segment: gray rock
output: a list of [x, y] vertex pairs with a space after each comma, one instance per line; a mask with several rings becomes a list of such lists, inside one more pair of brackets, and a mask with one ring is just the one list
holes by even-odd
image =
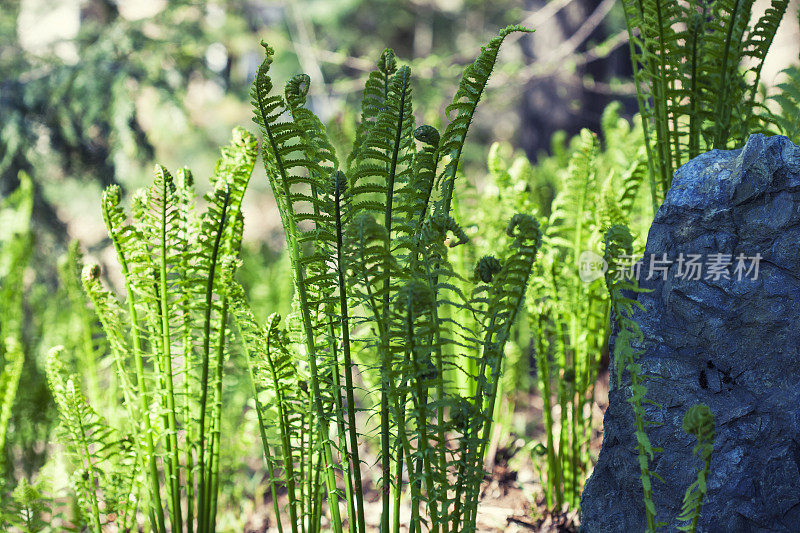
[[[700, 402], [707, 404], [716, 416], [716, 434], [706, 497], [697, 531], [722, 532], [800, 531], [800, 149], [783, 136], [752, 135], [743, 149], [727, 151], [713, 150], [686, 163], [676, 173], [671, 188], [649, 232], [640, 286], [652, 291], [634, 296], [645, 308], [634, 315], [644, 334], [642, 362], [644, 371], [661, 377], [648, 381], [648, 398], [662, 406], [646, 406], [647, 418], [660, 424], [647, 430], [653, 446], [663, 448], [650, 464], [665, 481], [652, 480], [658, 520], [668, 523], [666, 531], [675, 531], [683, 495], [702, 463], [691, 451], [696, 441], [681, 430], [682, 417], [688, 408]], [[639, 532], [645, 530], [644, 511], [634, 435], [634, 417], [629, 402], [629, 380], [626, 372], [619, 388], [614, 374], [604, 423], [604, 441], [597, 465], [583, 492], [581, 514], [584, 532]], [[702, 280], [680, 278], [675, 261], [664, 280], [657, 276], [647, 281], [648, 258], [666, 253], [673, 261], [682, 254], [703, 254]], [[731, 254], [730, 279], [706, 279], [710, 254]], [[739, 254], [751, 257], [761, 253], [758, 276], [752, 280], [753, 273], [738, 280], [734, 272]]]

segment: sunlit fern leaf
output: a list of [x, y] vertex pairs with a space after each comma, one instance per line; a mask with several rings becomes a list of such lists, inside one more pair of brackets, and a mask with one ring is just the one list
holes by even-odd
[[[508, 254], [500, 261], [501, 267], [496, 273], [492, 274], [490, 283], [477, 285], [475, 293], [485, 292], [487, 301], [483, 320], [481, 364], [477, 377], [477, 389], [470, 405], [466, 404], [471, 412], [465, 415], [471, 421], [467, 424], [465, 455], [459, 474], [473, 481], [467, 482], [464, 525], [474, 524], [480, 481], [483, 477], [483, 458], [486, 450], [496, 399], [504, 347], [509, 338], [510, 331], [525, 300], [528, 284], [539, 247], [542, 242], [542, 234], [537, 219], [528, 214], [517, 214], [512, 217], [506, 229], [507, 235], [513, 239]], [[458, 510], [461, 504], [457, 489], [454, 504]]]
[[750, 0], [719, 0], [709, 3], [678, 3], [659, 0], [626, 0], [623, 4], [629, 33], [639, 109], [644, 124], [654, 210], [669, 187], [674, 171], [688, 159], [711, 147], [724, 149], [741, 142], [752, 132], [762, 130], [768, 118], [762, 106], [759, 84], [764, 60], [787, 6], [786, 0], [775, 0], [751, 27], [754, 2]]
[[749, 59], [754, 65], [749, 68], [747, 75], [751, 75], [749, 101], [754, 103], [761, 78], [761, 74], [766, 56], [773, 42], [776, 33], [789, 4], [789, 0], [771, 0], [770, 5], [752, 28], [748, 31], [743, 44], [743, 57]]
[[776, 94], [772, 95], [768, 98], [778, 106], [779, 111], [771, 115], [771, 121], [777, 126], [780, 133], [788, 137], [795, 143], [800, 142], [800, 122], [797, 121], [797, 117], [800, 116], [800, 67], [792, 66], [782, 71], [784, 78], [777, 86], [779, 90]]
[[622, 187], [617, 196], [617, 200], [623, 215], [628, 218], [632, 215], [635, 202], [639, 191], [647, 179], [647, 171], [646, 154], [640, 149], [639, 156], [628, 168], [622, 176], [621, 183]]
[[461, 154], [473, 116], [494, 67], [500, 47], [505, 37], [514, 32], [529, 32], [534, 31], [522, 26], [509, 26], [500, 31], [499, 35], [491, 40], [487, 45], [483, 46], [479, 55], [465, 70], [451, 104], [446, 108], [446, 112], [451, 120], [442, 135], [440, 146], [442, 156], [448, 156], [445, 166], [438, 178], [436, 184], [442, 187], [442, 205], [445, 214], [449, 214], [450, 207], [454, 190], [454, 183], [460, 161]]
[[577, 255], [583, 251], [591, 231], [592, 214], [595, 204], [597, 192], [595, 162], [599, 148], [597, 137], [584, 128], [581, 133], [579, 148], [572, 154], [563, 186], [552, 203], [552, 210], [545, 233], [545, 239], [549, 247], [561, 248], [572, 252], [573, 256], [572, 260], [577, 260]]
[[138, 461], [128, 438], [122, 437], [101, 417], [89, 406], [76, 381], [77, 377], [68, 372], [61, 361], [62, 347], [57, 347], [49, 352], [47, 360], [47, 377], [49, 386], [58, 408], [68, 450], [75, 457], [76, 471], [72, 474], [73, 482], [87, 520], [94, 531], [98, 533], [113, 519], [123, 527], [129, 527], [129, 521], [136, 513], [129, 503], [138, 499], [138, 477], [135, 473]]
[[[325, 334], [326, 325], [313, 320], [314, 316], [330, 302], [335, 304], [335, 293], [318, 291], [322, 280], [335, 278], [335, 273], [308, 267], [315, 262], [326, 262], [320, 239], [334, 239], [330, 214], [331, 203], [327, 194], [325, 199], [313, 197], [312, 186], [319, 185], [313, 181], [321, 175], [318, 161], [310, 160], [306, 155], [315, 153], [315, 148], [293, 120], [286, 120], [283, 115], [287, 110], [287, 104], [281, 96], [271, 96], [272, 82], [268, 73], [274, 51], [263, 42], [266, 53], [265, 60], [258, 69], [251, 93], [255, 114], [254, 119], [263, 134], [262, 153], [268, 178], [278, 205], [291, 257], [299, 317], [302, 324], [302, 338], [310, 373], [310, 387], [311, 410], [306, 412], [314, 413], [320, 448], [325, 458], [323, 474], [335, 531], [340, 525], [331, 441], [326, 430], [331, 411], [327, 404], [328, 395], [324, 394], [326, 367], [331, 358], [319, 357], [322, 350], [318, 337]], [[291, 98], [297, 96], [290, 91]], [[306, 228], [307, 223], [314, 227]]]
[[[103, 334], [98, 318], [90, 307], [82, 288], [81, 275], [83, 264], [83, 254], [78, 241], [74, 240], [69, 244], [67, 253], [58, 260], [58, 276], [71, 311], [69, 318], [70, 322], [69, 329], [62, 343], [66, 345], [67, 350], [74, 354], [87, 384], [87, 392], [91, 401], [97, 402], [100, 398], [100, 383], [106, 368], [114, 366], [114, 359], [110, 357], [107, 340]], [[107, 398], [115, 402], [118, 398]]]
[[25, 356], [21, 345], [19, 341], [13, 337], [8, 337], [4, 339], [4, 346], [0, 354], [0, 450], [4, 450], [7, 429], [15, 399], [17, 389], [22, 372]]
[[[249, 373], [253, 388], [262, 445], [272, 484], [282, 481], [289, 494], [289, 504], [290, 519], [297, 521], [295, 482], [295, 452], [292, 444], [300, 438], [302, 429], [293, 424], [298, 418], [289, 414], [297, 408], [295, 395], [298, 385], [296, 368], [284, 345], [285, 334], [279, 328], [280, 316], [271, 315], [265, 328], [258, 325], [246, 300], [241, 286], [232, 280], [228, 280], [228, 292], [232, 302], [231, 309], [245, 347]], [[283, 468], [284, 476], [277, 478], [275, 473], [276, 468]], [[282, 450], [277, 457], [272, 454], [273, 447]]]
[[26, 477], [21, 478], [10, 497], [0, 500], [0, 525], [14, 531], [44, 531], [51, 522], [52, 508], [51, 504], [52, 500], [47, 493], [47, 485], [43, 476], [39, 474], [38, 479], [35, 483], [30, 483]]
[[[379, 215], [392, 212], [395, 188], [405, 181], [409, 181], [408, 175], [413, 172], [412, 163], [415, 148], [413, 136], [414, 125], [411, 103], [410, 69], [404, 65], [391, 77], [387, 96], [374, 124], [369, 130], [358, 156], [354, 161], [348, 188], [354, 212], [371, 212]], [[389, 226], [394, 221], [387, 219]]]
[[[265, 60], [259, 68], [251, 94], [255, 111], [254, 120], [259, 126], [264, 136], [262, 151], [269, 180], [278, 205], [289, 246], [298, 261], [303, 263], [302, 272], [295, 270], [295, 282], [299, 295], [312, 307], [317, 308], [321, 304], [317, 280], [306, 278], [306, 265], [324, 259], [325, 246], [333, 240], [331, 208], [328, 196], [329, 177], [325, 174], [336, 167], [336, 158], [318, 119], [301, 106], [304, 80], [298, 78], [294, 84], [288, 84], [287, 91], [294, 107], [290, 108], [282, 96], [270, 95], [273, 84], [268, 74], [273, 52], [271, 48], [264, 44], [266, 51]], [[282, 115], [288, 111], [292, 120], [286, 120]], [[304, 131], [303, 127], [311, 127], [312, 131]], [[296, 124], [294, 116], [301, 121]], [[315, 274], [325, 276], [320, 271]]]
[[[392, 315], [389, 302], [393, 288], [401, 285], [402, 271], [399, 267], [403, 257], [408, 257], [411, 238], [416, 232], [410, 224], [405, 210], [413, 203], [411, 199], [415, 145], [413, 136], [414, 124], [411, 103], [410, 68], [403, 66], [393, 76], [390, 83], [388, 95], [374, 125], [370, 130], [361, 148], [361, 152], [353, 164], [348, 191], [351, 213], [354, 218], [351, 224], [367, 223], [368, 217], [375, 217], [383, 225], [383, 241], [373, 241], [370, 246], [358, 248], [356, 252], [361, 256], [350, 260], [373, 267], [362, 273], [363, 282], [370, 284], [371, 288], [363, 287], [357, 290], [375, 290], [374, 294], [365, 301], [382, 327], [380, 339], [386, 350], [391, 350], [391, 332], [395, 330], [387, 319]], [[353, 282], [362, 281], [357, 277], [352, 277]], [[390, 364], [383, 361], [384, 368]]]
[[33, 208], [33, 183], [27, 173], [19, 172], [20, 184], [18, 188], [0, 201], [0, 338], [11, 336], [20, 337], [22, 324], [22, 305], [24, 290], [23, 280], [31, 248], [30, 220]]
[[377, 70], [371, 71], [366, 82], [361, 102], [361, 119], [356, 134], [352, 150], [347, 159], [347, 165], [349, 169], [353, 161], [357, 159], [360, 154], [361, 148], [369, 133], [370, 129], [374, 126], [388, 96], [391, 77], [397, 71], [397, 62], [394, 52], [387, 48], [382, 52], [377, 64]]
[[134, 397], [138, 392], [129, 374], [132, 360], [131, 356], [132, 352], [126, 332], [125, 318], [114, 296], [102, 287], [100, 280], [100, 267], [96, 264], [84, 266], [82, 276], [83, 286], [102, 324], [108, 342], [114, 355], [116, 370], [131, 420], [136, 420], [143, 413], [138, 413], [134, 410], [135, 402]]

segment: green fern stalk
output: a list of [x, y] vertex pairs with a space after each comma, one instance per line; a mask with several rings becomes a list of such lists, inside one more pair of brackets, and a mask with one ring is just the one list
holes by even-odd
[[652, 477], [659, 477], [648, 467], [654, 453], [660, 450], [651, 446], [646, 430], [647, 423], [645, 419], [644, 403], [647, 390], [645, 385], [641, 365], [635, 361], [639, 354], [632, 344], [641, 341], [643, 335], [638, 325], [631, 317], [635, 307], [643, 309], [640, 303], [623, 295], [623, 290], [642, 291], [635, 280], [626, 280], [620, 269], [620, 258], [624, 255], [631, 256], [633, 239], [627, 227], [615, 224], [606, 233], [604, 258], [609, 266], [605, 274], [606, 282], [611, 298], [614, 319], [620, 328], [615, 343], [614, 361], [619, 387], [623, 371], [627, 371], [631, 381], [630, 389], [631, 397], [627, 400], [632, 406], [635, 418], [635, 433], [646, 518], [646, 532], [653, 533], [661, 524], [656, 522], [656, 511], [652, 495]]
[[3, 366], [0, 369], [0, 450], [4, 450], [5, 446], [6, 434], [13, 407], [20, 378], [22, 374], [24, 359], [24, 352], [20, 343], [13, 337], [8, 336], [4, 341], [4, 349], [1, 354]]
[[361, 464], [358, 446], [358, 438], [356, 426], [353, 372], [353, 363], [351, 355], [350, 322], [347, 299], [346, 265], [343, 244], [343, 221], [342, 206], [343, 196], [346, 192], [346, 176], [341, 172], [336, 172], [334, 176], [334, 216], [336, 231], [336, 261], [339, 302], [340, 327], [341, 331], [344, 369], [349, 441], [348, 457], [354, 477], [354, 496], [357, 508], [357, 531], [364, 533], [366, 529], [365, 522], [363, 490], [361, 476]]
[[691, 407], [684, 416], [682, 427], [685, 432], [697, 438], [697, 443], [693, 450], [703, 461], [703, 466], [698, 472], [696, 481], [691, 484], [685, 492], [681, 513], [678, 518], [679, 521], [690, 522], [679, 527], [680, 531], [696, 533], [698, 522], [701, 512], [703, 500], [707, 491], [707, 479], [710, 469], [710, 462], [713, 451], [713, 443], [715, 435], [715, 421], [714, 416], [709, 407], [704, 404], [698, 404]]
[[166, 532], [160, 493], [160, 487], [155, 444], [150, 413], [150, 395], [144, 371], [144, 360], [139, 329], [139, 321], [131, 279], [132, 273], [129, 267], [129, 261], [122, 243], [134, 239], [142, 239], [132, 227], [124, 224], [124, 214], [119, 206], [120, 198], [120, 190], [118, 186], [112, 185], [104, 191], [101, 202], [103, 219], [115, 250], [124, 280], [127, 299], [130, 335], [137, 381], [136, 386], [139, 392], [139, 413], [144, 425], [144, 451], [149, 470], [150, 514], [156, 521], [150, 525], [159, 533]]
[[158, 232], [159, 238], [159, 273], [158, 278], [161, 327], [161, 346], [162, 367], [166, 384], [166, 410], [168, 422], [169, 457], [168, 480], [172, 505], [170, 518], [173, 530], [179, 529], [182, 524], [180, 477], [180, 453], [177, 437], [178, 430], [174, 394], [172, 353], [171, 352], [172, 339], [170, 329], [171, 314], [167, 282], [168, 272], [167, 236], [170, 213], [170, 200], [175, 194], [175, 187], [172, 176], [162, 167], [158, 166], [156, 170], [155, 192], [158, 196], [156, 211], [159, 218]]

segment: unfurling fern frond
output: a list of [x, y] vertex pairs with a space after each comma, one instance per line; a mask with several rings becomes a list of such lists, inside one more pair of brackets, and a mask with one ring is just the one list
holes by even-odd
[[471, 408], [474, 412], [469, 418], [464, 461], [460, 476], [466, 478], [458, 486], [454, 503], [456, 509], [452, 528], [459, 532], [460, 488], [466, 483], [466, 499], [463, 527], [472, 528], [477, 514], [478, 492], [483, 475], [483, 459], [489, 439], [489, 433], [499, 385], [503, 349], [508, 341], [511, 329], [523, 304], [538, 249], [542, 242], [542, 234], [537, 219], [527, 214], [517, 214], [510, 220], [506, 229], [507, 235], [513, 239], [508, 256], [503, 259], [499, 271], [491, 277], [491, 284], [476, 286], [476, 294], [485, 293], [485, 306], [482, 310], [482, 355], [477, 376], [477, 386]]
[[586, 249], [593, 231], [592, 211], [596, 201], [597, 189], [596, 167], [595, 163], [599, 148], [599, 142], [596, 135], [585, 129], [581, 131], [579, 147], [570, 158], [566, 181], [563, 188], [553, 201], [552, 210], [545, 233], [545, 240], [551, 248], [560, 247], [571, 252], [571, 260], [575, 261], [582, 251]]
[[687, 489], [684, 496], [682, 508], [678, 520], [690, 523], [678, 527], [680, 531], [695, 533], [701, 512], [703, 500], [707, 491], [707, 478], [709, 474], [711, 456], [713, 452], [713, 443], [715, 435], [715, 422], [714, 415], [706, 404], [697, 404], [688, 409], [684, 417], [682, 427], [685, 432], [698, 438], [692, 453], [697, 454], [703, 461], [703, 465], [698, 472], [697, 478]]
[[652, 477], [659, 477], [650, 469], [649, 465], [654, 453], [661, 450], [652, 446], [646, 431], [647, 423], [645, 417], [644, 402], [654, 403], [645, 398], [647, 391], [644, 372], [637, 359], [641, 353], [636, 346], [642, 342], [642, 331], [632, 317], [635, 308], [643, 309], [641, 303], [626, 296], [625, 291], [642, 292], [636, 280], [628, 278], [622, 266], [623, 258], [632, 255], [633, 239], [627, 227], [618, 225], [610, 227], [606, 233], [604, 258], [609, 266], [605, 274], [606, 284], [610, 294], [612, 309], [612, 320], [617, 324], [618, 332], [614, 345], [613, 362], [618, 385], [621, 385], [623, 372], [627, 371], [630, 379], [630, 387], [631, 397], [627, 400], [632, 406], [635, 418], [635, 433], [646, 516], [646, 532], [651, 533], [663, 524], [656, 522], [656, 510], [652, 495]]
[[[332, 298], [331, 291], [321, 290], [336, 278], [323, 267], [327, 259], [323, 245], [325, 240], [332, 241], [335, 234], [331, 225], [331, 205], [312, 193], [324, 184], [318, 181], [323, 172], [316, 160], [308, 159], [309, 154], [319, 154], [319, 148], [311, 144], [313, 137], [305, 134], [294, 120], [284, 120], [281, 115], [286, 111], [287, 104], [282, 97], [269, 95], [273, 85], [268, 73], [274, 51], [263, 42], [266, 52], [265, 60], [258, 69], [251, 93], [256, 121], [263, 135], [262, 153], [268, 178], [279, 207], [293, 267], [293, 275], [302, 323], [303, 338], [310, 370], [312, 401], [325, 466], [324, 477], [335, 532], [341, 531], [331, 440], [327, 436], [328, 409], [323, 405], [322, 374], [318, 368], [318, 338], [319, 324], [315, 324], [312, 318]], [[302, 226], [306, 223], [314, 224], [314, 231], [306, 233]], [[293, 98], [292, 103], [298, 106], [298, 101]], [[315, 261], [318, 267], [309, 268]]]
[[784, 78], [776, 87], [780, 90], [775, 94], [768, 98], [777, 105], [779, 111], [771, 115], [771, 121], [777, 126], [779, 133], [786, 136], [795, 143], [800, 143], [800, 123], [797, 119], [800, 114], [800, 67], [796, 66], [792, 66], [782, 71]]
[[[109, 482], [94, 498], [87, 492], [82, 504], [96, 524], [95, 515], [114, 512], [124, 521], [140, 509], [149, 519], [153, 531], [166, 532], [168, 519], [171, 529], [211, 531], [215, 520], [219, 484], [223, 371], [231, 338], [227, 323], [229, 306], [225, 271], [232, 269], [241, 246], [243, 223], [241, 204], [257, 156], [254, 136], [236, 128], [231, 144], [222, 149], [206, 198], [207, 210], [199, 217], [194, 210], [193, 174], [185, 168], [174, 176], [158, 165], [152, 186], [133, 195], [131, 220], [122, 208], [119, 187], [111, 186], [103, 193], [102, 212], [123, 276], [125, 291], [124, 305], [101, 285], [99, 265], [85, 266], [83, 284], [101, 323], [112, 352], [128, 415], [117, 425], [131, 430], [136, 439], [121, 439], [112, 457], [101, 454], [99, 445], [82, 446], [74, 421], [89, 423], [92, 433], [103, 439], [109, 431], [79, 393], [76, 379], [61, 372], [54, 361], [50, 384], [56, 396], [60, 395], [59, 410], [74, 431], [67, 445], [84, 459], [74, 483], [80, 488], [84, 473], [96, 480], [86, 487]], [[111, 489], [127, 484], [130, 460], [141, 465], [133, 480], [145, 480], [149, 498], [127, 495], [124, 508], [108, 503], [119, 499]]]
[[441, 144], [441, 154], [450, 157], [438, 178], [437, 184], [442, 186], [442, 207], [445, 214], [449, 214], [460, 157], [473, 116], [494, 67], [500, 47], [505, 37], [514, 32], [529, 32], [534, 31], [519, 25], [506, 27], [482, 49], [477, 59], [465, 69], [459, 87], [454, 96], [452, 102], [446, 109], [450, 122], [442, 135]]
[[[278, 415], [265, 408], [260, 419], [266, 446], [281, 449], [276, 455], [265, 448], [265, 456], [290, 490], [290, 511], [307, 501], [319, 520], [319, 503], [307, 499], [302, 487], [324, 480], [333, 531], [342, 530], [334, 469], [342, 469], [348, 521], [355, 531], [365, 531], [353, 375], [356, 360], [367, 389], [362, 401], [376, 407], [380, 419], [381, 529], [399, 528], [403, 479], [411, 482], [411, 527], [421, 527], [425, 502], [433, 530], [440, 531], [452, 520], [474, 528], [474, 512], [464, 513], [465, 496], [471, 498], [480, 482], [482, 424], [463, 433], [464, 449], [450, 450], [448, 410], [457, 404], [450, 380], [467, 372], [490, 396], [499, 374], [496, 358], [483, 374], [458, 367], [462, 357], [476, 361], [505, 342], [525, 290], [537, 244], [527, 219], [514, 218], [512, 250], [499, 269], [489, 265], [480, 297], [470, 300], [469, 275], [456, 273], [448, 256], [453, 247], [469, 242], [467, 234], [449, 214], [454, 182], [467, 132], [504, 38], [522, 27], [508, 27], [486, 46], [466, 71], [448, 111], [451, 121], [442, 135], [431, 126], [414, 127], [411, 68], [398, 64], [393, 52], [385, 50], [368, 79], [354, 145], [343, 171], [319, 120], [304, 105], [309, 79], [303, 74], [288, 81], [284, 96], [274, 95], [269, 71], [274, 51], [268, 46], [251, 91], [256, 121], [262, 131], [264, 166], [279, 208], [291, 261], [296, 311], [286, 322], [288, 334], [282, 334], [276, 318], [262, 334], [270, 344], [257, 340], [257, 328], [238, 295], [233, 307], [251, 357], [257, 405], [263, 396], [277, 398]], [[457, 511], [445, 486], [449, 477], [460, 471], [465, 473]], [[461, 323], [459, 316], [491, 315], [490, 304], [500, 308], [495, 322]], [[470, 402], [481, 423], [492, 417], [481, 398]], [[280, 376], [284, 364], [290, 364], [297, 374]], [[302, 451], [304, 444], [318, 451], [317, 459]], [[277, 428], [280, 441], [269, 438]], [[335, 423], [335, 438], [328, 437]], [[338, 448], [339, 460], [331, 453]]]
[[52, 510], [49, 499], [45, 493], [47, 484], [41, 474], [36, 482], [32, 483], [25, 477], [21, 478], [10, 497], [0, 501], [0, 526], [16, 531], [32, 532], [45, 530], [52, 519]]
[[388, 97], [390, 80], [397, 70], [397, 60], [393, 50], [387, 48], [381, 54], [377, 64], [377, 70], [371, 71], [366, 82], [361, 102], [361, 118], [351, 152], [347, 160], [347, 165], [349, 169], [352, 163], [360, 154], [361, 148], [384, 106], [384, 102]]

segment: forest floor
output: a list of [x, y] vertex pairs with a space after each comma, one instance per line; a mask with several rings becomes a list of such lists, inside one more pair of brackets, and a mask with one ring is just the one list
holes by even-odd
[[[520, 458], [514, 457], [520, 449], [515, 435], [501, 435], [495, 441], [495, 463], [483, 483], [477, 517], [477, 531], [483, 533], [521, 533], [526, 532], [549, 533], [578, 533], [580, 529], [578, 512], [573, 511], [565, 512], [550, 510], [544, 503], [539, 477], [533, 464], [529, 457]], [[594, 430], [591, 445], [591, 454], [595, 459], [599, 453], [602, 442], [602, 418], [607, 406], [609, 382], [608, 372], [602, 372], [596, 383], [593, 410]], [[541, 399], [537, 392], [517, 401], [514, 418], [522, 418], [528, 422], [525, 427], [532, 428], [525, 438], [542, 439], [545, 431], [542, 424]], [[268, 498], [249, 519], [246, 533], [272, 533], [278, 531], [272, 519], [272, 503]], [[379, 531], [381, 505], [380, 496], [375, 484], [367, 483], [365, 487], [365, 512], [368, 531]], [[410, 511], [407, 507], [401, 510], [401, 515], [408, 516]], [[407, 526], [401, 526], [401, 531], [407, 531]]]

